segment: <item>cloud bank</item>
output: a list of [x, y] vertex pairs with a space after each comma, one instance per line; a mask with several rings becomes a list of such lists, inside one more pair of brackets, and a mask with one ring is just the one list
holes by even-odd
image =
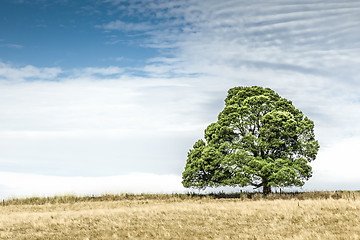
[[145, 193], [183, 193], [186, 191], [181, 184], [181, 177], [174, 175], [160, 175], [135, 173], [119, 176], [114, 176], [98, 178], [90, 177], [60, 177], [40, 175], [30, 174], [8, 173], [0, 172], [0, 199], [16, 198], [37, 196], [41, 197], [60, 196], [58, 195], [74, 194], [78, 196], [87, 196], [107, 194], [111, 194], [132, 193], [136, 194]]

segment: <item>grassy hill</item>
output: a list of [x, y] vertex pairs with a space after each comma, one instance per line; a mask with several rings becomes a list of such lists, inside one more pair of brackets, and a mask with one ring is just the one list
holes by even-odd
[[201, 195], [195, 194], [143, 194], [139, 195], [125, 194], [81, 197], [73, 196], [61, 196], [49, 198], [39, 198], [13, 199], [4, 201], [0, 209], [0, 239], [107, 239], [360, 239], [360, 192], [320, 192], [271, 194], [265, 197], [260, 194], [250, 193]]

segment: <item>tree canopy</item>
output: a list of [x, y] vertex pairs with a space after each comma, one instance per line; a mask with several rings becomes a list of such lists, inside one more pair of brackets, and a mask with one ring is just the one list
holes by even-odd
[[312, 169], [309, 163], [315, 159], [320, 146], [314, 135], [314, 123], [299, 110], [294, 107], [291, 101], [281, 97], [271, 89], [254, 86], [255, 87], [236, 87], [229, 90], [225, 102], [225, 107], [218, 116], [218, 121], [209, 125], [205, 130], [205, 140], [198, 140], [188, 154], [187, 162], [182, 177], [184, 187], [192, 187], [201, 188], [221, 186], [253, 186], [257, 188], [262, 187], [264, 195], [270, 193], [272, 187], [301, 186], [312, 176]]

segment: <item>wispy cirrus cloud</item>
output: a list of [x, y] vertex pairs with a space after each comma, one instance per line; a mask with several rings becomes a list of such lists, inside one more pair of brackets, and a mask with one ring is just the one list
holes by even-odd
[[[144, 1], [130, 2], [131, 12], [146, 9], [147, 14], [152, 16], [153, 23], [151, 27], [145, 27], [141, 24], [132, 22], [114, 21], [107, 23], [115, 27], [116, 22], [120, 23], [117, 29], [124, 29], [127, 24], [132, 28], [147, 31], [151, 36], [144, 44], [149, 47], [158, 48], [173, 55], [172, 57], [181, 58], [181, 62], [186, 62], [195, 67], [187, 67], [188, 71], [200, 73], [204, 72], [208, 74], [207, 69], [203, 71], [201, 66], [216, 65], [227, 65], [232, 62], [238, 65], [246, 65], [250, 67], [269, 67], [282, 68], [286, 70], [323, 74], [332, 69], [334, 62], [342, 64], [335, 60], [339, 58], [348, 66], [348, 60], [358, 64], [358, 58], [354, 54], [354, 49], [359, 48], [360, 37], [358, 33], [360, 20], [359, 16], [360, 4], [354, 1], [338, 2], [334, 1], [330, 2], [319, 1], [313, 2], [275, 1], [270, 3], [264, 2], [250, 2], [236, 0], [223, 3], [212, 1], [204, 3], [196, 1], [177, 1], [149, 3]], [[121, 2], [113, 1], [114, 5], [121, 6]]]
[[78, 69], [72, 70], [69, 76], [72, 77], [81, 78], [79, 77], [86, 78], [97, 77], [101, 76], [106, 77], [111, 77], [118, 76], [125, 73], [126, 69], [121, 68], [116, 66], [111, 66], [102, 68], [96, 67], [89, 67]]
[[140, 23], [127, 23], [123, 21], [119, 20], [117, 20], [101, 25], [96, 25], [96, 28], [100, 28], [106, 30], [115, 30], [129, 32], [133, 32], [146, 31], [154, 29], [154, 26], [149, 23], [144, 23], [146, 22]]
[[16, 49], [20, 49], [24, 47], [25, 46], [18, 44], [14, 44], [9, 43], [5, 44], [0, 44], [0, 47], [11, 48]]

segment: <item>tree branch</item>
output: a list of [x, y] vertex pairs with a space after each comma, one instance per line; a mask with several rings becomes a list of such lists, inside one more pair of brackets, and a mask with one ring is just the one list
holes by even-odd
[[255, 189], [259, 188], [263, 186], [263, 183], [256, 184], [254, 183], [249, 183], [256, 188], [253, 189]]

